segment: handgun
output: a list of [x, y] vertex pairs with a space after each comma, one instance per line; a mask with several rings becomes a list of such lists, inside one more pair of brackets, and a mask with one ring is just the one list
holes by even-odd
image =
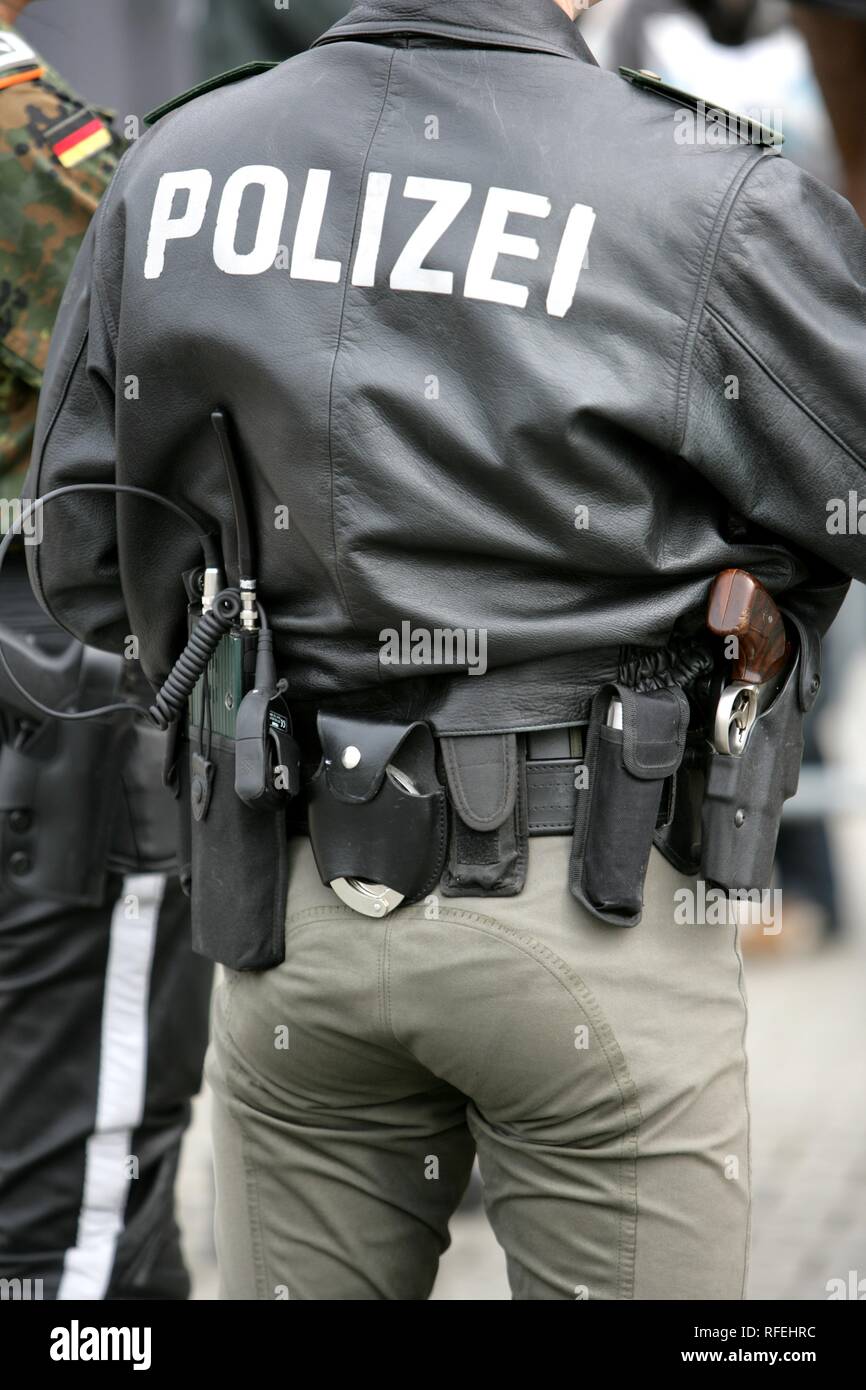
[[742, 569], [727, 569], [717, 575], [711, 587], [707, 615], [707, 628], [717, 636], [735, 640], [730, 681], [722, 690], [716, 709], [713, 744], [720, 753], [738, 756], [743, 753], [756, 719], [772, 701], [782, 682], [789, 663], [791, 647], [786, 635], [782, 615], [770, 594], [755, 576]]

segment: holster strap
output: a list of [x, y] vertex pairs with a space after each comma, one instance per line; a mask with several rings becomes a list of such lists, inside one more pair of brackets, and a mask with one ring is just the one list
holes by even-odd
[[572, 833], [579, 785], [579, 773], [586, 766], [576, 760], [557, 760], [553, 761], [527, 761], [526, 768], [528, 820], [529, 836], [540, 836]]

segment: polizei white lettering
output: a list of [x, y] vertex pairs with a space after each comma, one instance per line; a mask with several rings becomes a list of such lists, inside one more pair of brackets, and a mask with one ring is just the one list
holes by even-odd
[[[523, 309], [529, 300], [530, 286], [521, 282], [518, 261], [538, 261], [541, 247], [535, 237], [509, 229], [509, 218], [548, 219], [552, 201], [541, 195], [496, 186], [488, 189], [466, 266], [447, 269], [424, 263], [465, 209], [474, 189], [469, 182], [409, 176], [401, 189], [392, 187], [392, 174], [372, 171], [366, 179], [358, 240], [350, 275], [352, 285], [366, 287], [384, 284], [397, 291], [466, 297]], [[269, 165], [249, 165], [232, 172], [220, 194], [212, 246], [213, 262], [225, 275], [256, 276], [271, 270], [281, 249], [290, 182], [282, 170]], [[213, 176], [204, 168], [163, 173], [155, 193], [143, 272], [147, 280], [159, 279], [164, 272], [170, 244], [200, 236], [213, 192]], [[297, 280], [339, 285], [346, 269], [341, 260], [320, 256], [319, 245], [327, 218], [332, 171], [313, 168], [307, 172], [291, 253], [290, 276]], [[571, 309], [595, 222], [594, 210], [577, 202], [568, 211], [546, 294], [545, 307], [549, 315], [561, 318]], [[389, 205], [399, 197], [431, 203], [388, 271], [379, 265], [381, 242]], [[238, 246], [238, 226], [243, 206], [259, 210], [251, 245]]]

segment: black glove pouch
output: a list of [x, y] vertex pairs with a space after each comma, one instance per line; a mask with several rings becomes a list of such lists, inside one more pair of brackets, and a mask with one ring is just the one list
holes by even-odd
[[[772, 703], [756, 720], [743, 753], [737, 757], [710, 751], [702, 823], [701, 875], [706, 881], [728, 891], [762, 891], [770, 887], [776, 847], [784, 801], [796, 793], [803, 750], [803, 717], [817, 690], [812, 668], [819, 660], [813, 639], [806, 648], [802, 644], [784, 683]], [[809, 652], [808, 671], [804, 670], [803, 651]]]
[[[593, 700], [586, 753], [589, 787], [578, 793], [570, 872], [570, 891], [598, 919], [620, 926], [634, 926], [640, 921], [643, 904], [643, 889], [654, 832], [660, 821], [670, 817], [669, 798], [662, 799], [666, 781], [673, 778], [683, 756], [690, 712], [685, 695], [677, 688], [643, 693], [615, 683], [602, 687]], [[606, 726], [605, 721], [612, 697], [622, 702], [623, 729]]]
[[280, 964], [284, 958], [284, 928], [288, 888], [288, 842], [285, 809], [253, 810], [235, 794], [235, 741], [212, 733], [205, 757], [196, 738], [187, 745], [189, 757], [179, 759], [181, 804], [191, 805], [191, 907], [193, 951], [235, 971], [263, 971]]
[[443, 868], [447, 844], [446, 796], [437, 776], [434, 740], [429, 726], [421, 721], [402, 725], [322, 712], [318, 715], [318, 732], [324, 756], [310, 786], [309, 831], [317, 867], [324, 885], [338, 878], [356, 878], [387, 886], [402, 894], [407, 903], [420, 900], [437, 885]]

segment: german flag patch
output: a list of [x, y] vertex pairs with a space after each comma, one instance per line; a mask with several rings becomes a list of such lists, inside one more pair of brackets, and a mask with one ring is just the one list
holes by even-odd
[[90, 109], [84, 109], [61, 121], [48, 132], [46, 137], [53, 154], [65, 168], [72, 168], [111, 145], [112, 137], [110, 130]]

